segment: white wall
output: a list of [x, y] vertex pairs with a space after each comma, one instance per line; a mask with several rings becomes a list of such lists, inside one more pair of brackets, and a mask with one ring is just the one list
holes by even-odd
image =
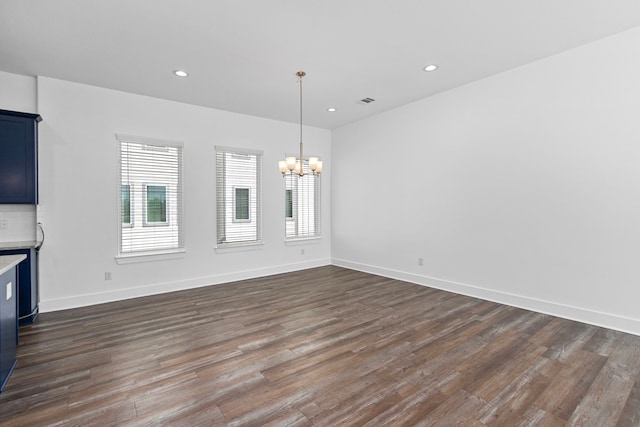
[[[336, 264], [563, 316], [640, 334], [640, 114], [640, 29], [635, 29], [435, 96], [335, 130], [332, 134], [333, 156], [332, 226], [332, 256]], [[445, 63], [437, 73], [447, 73]]]
[[27, 76], [4, 72], [0, 71], [0, 109], [17, 111], [33, 113], [37, 112], [36, 97], [36, 78]]
[[[46, 240], [41, 252], [41, 312], [259, 276], [328, 264], [330, 260], [330, 203], [331, 171], [323, 175], [323, 229], [328, 231], [319, 242], [286, 246], [284, 240], [284, 181], [277, 169], [277, 160], [296, 147], [297, 125], [189, 105], [47, 78], [38, 77], [38, 107], [43, 120], [40, 124], [40, 201], [38, 216], [46, 232]], [[121, 265], [115, 262], [119, 221], [119, 147], [115, 139], [115, 133], [184, 141], [186, 252], [185, 258]], [[264, 246], [259, 250], [215, 252], [215, 145], [264, 150], [263, 169]], [[304, 132], [307, 152], [330, 158], [330, 131], [307, 127]], [[105, 272], [111, 272], [112, 280], [104, 281]]]
[[[305, 129], [307, 149], [330, 160], [323, 178], [323, 238], [317, 245], [285, 246], [284, 239], [282, 178], [268, 167], [291, 150], [296, 137], [296, 125], [272, 121], [39, 77], [37, 103], [35, 79], [0, 72], [0, 108], [39, 112], [45, 117], [40, 126], [40, 218], [48, 235], [42, 251], [41, 280], [42, 311], [46, 311], [326, 264], [332, 256], [333, 263], [640, 334], [640, 316], [637, 311], [640, 243], [640, 119], [640, 61], [636, 48], [640, 43], [640, 29], [635, 29], [332, 131]], [[185, 141], [186, 235], [187, 254], [183, 259], [118, 266], [113, 259], [117, 248], [117, 155], [116, 132]], [[265, 247], [257, 251], [221, 253], [214, 252], [214, 148], [214, 144], [265, 150]], [[104, 281], [104, 271], [112, 271], [113, 281]]]

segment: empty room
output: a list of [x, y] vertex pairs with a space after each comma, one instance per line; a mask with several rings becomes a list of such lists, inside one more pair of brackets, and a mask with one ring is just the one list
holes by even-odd
[[334, 0], [214, 1], [139, 0], [0, 0], [0, 426], [640, 426], [640, 2], [629, 0], [504, 1]]

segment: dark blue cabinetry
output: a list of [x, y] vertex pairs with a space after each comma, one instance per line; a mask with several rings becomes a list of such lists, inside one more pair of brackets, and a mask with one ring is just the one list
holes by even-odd
[[37, 251], [33, 248], [26, 249], [4, 250], [0, 250], [0, 256], [5, 255], [26, 255], [27, 258], [17, 266], [17, 270], [18, 274], [17, 279], [18, 310], [19, 325], [32, 324], [38, 315], [38, 303], [37, 260]]
[[38, 204], [38, 167], [37, 144], [38, 140], [37, 127], [38, 123], [41, 119], [40, 115], [4, 110], [0, 110], [0, 204]]
[[8, 379], [16, 364], [16, 352], [18, 336], [17, 333], [16, 310], [16, 268], [14, 267], [0, 276], [0, 391], [2, 391]]

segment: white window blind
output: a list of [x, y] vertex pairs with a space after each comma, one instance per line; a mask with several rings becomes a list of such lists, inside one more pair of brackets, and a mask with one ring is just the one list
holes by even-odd
[[119, 253], [128, 254], [161, 252], [182, 249], [184, 245], [183, 236], [183, 171], [182, 144], [178, 142], [158, 140], [118, 134], [116, 138], [120, 145], [120, 183], [121, 201], [120, 236]]
[[262, 243], [262, 231], [261, 182], [262, 152], [249, 150], [221, 147], [216, 147], [216, 191], [217, 221], [217, 244], [221, 246], [239, 244]]
[[304, 160], [303, 165], [304, 176], [300, 177], [295, 174], [287, 174], [285, 178], [285, 222], [286, 238], [316, 237], [320, 236], [320, 176], [314, 176], [311, 172], [309, 168], [308, 160]]

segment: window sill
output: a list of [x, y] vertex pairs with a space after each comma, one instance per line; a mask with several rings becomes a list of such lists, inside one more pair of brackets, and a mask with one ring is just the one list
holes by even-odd
[[181, 249], [176, 250], [150, 252], [131, 254], [120, 254], [115, 256], [116, 264], [126, 264], [146, 262], [167, 260], [170, 259], [175, 259], [184, 258], [187, 250]]
[[285, 239], [285, 245], [289, 246], [293, 246], [311, 244], [318, 244], [322, 240], [322, 236], [315, 236], [313, 237], [309, 237], [291, 238]]
[[232, 253], [248, 251], [255, 250], [261, 250], [264, 245], [264, 241], [257, 241], [259, 242], [243, 243], [219, 244], [214, 248], [216, 253], [221, 253], [219, 254], [228, 253]]

